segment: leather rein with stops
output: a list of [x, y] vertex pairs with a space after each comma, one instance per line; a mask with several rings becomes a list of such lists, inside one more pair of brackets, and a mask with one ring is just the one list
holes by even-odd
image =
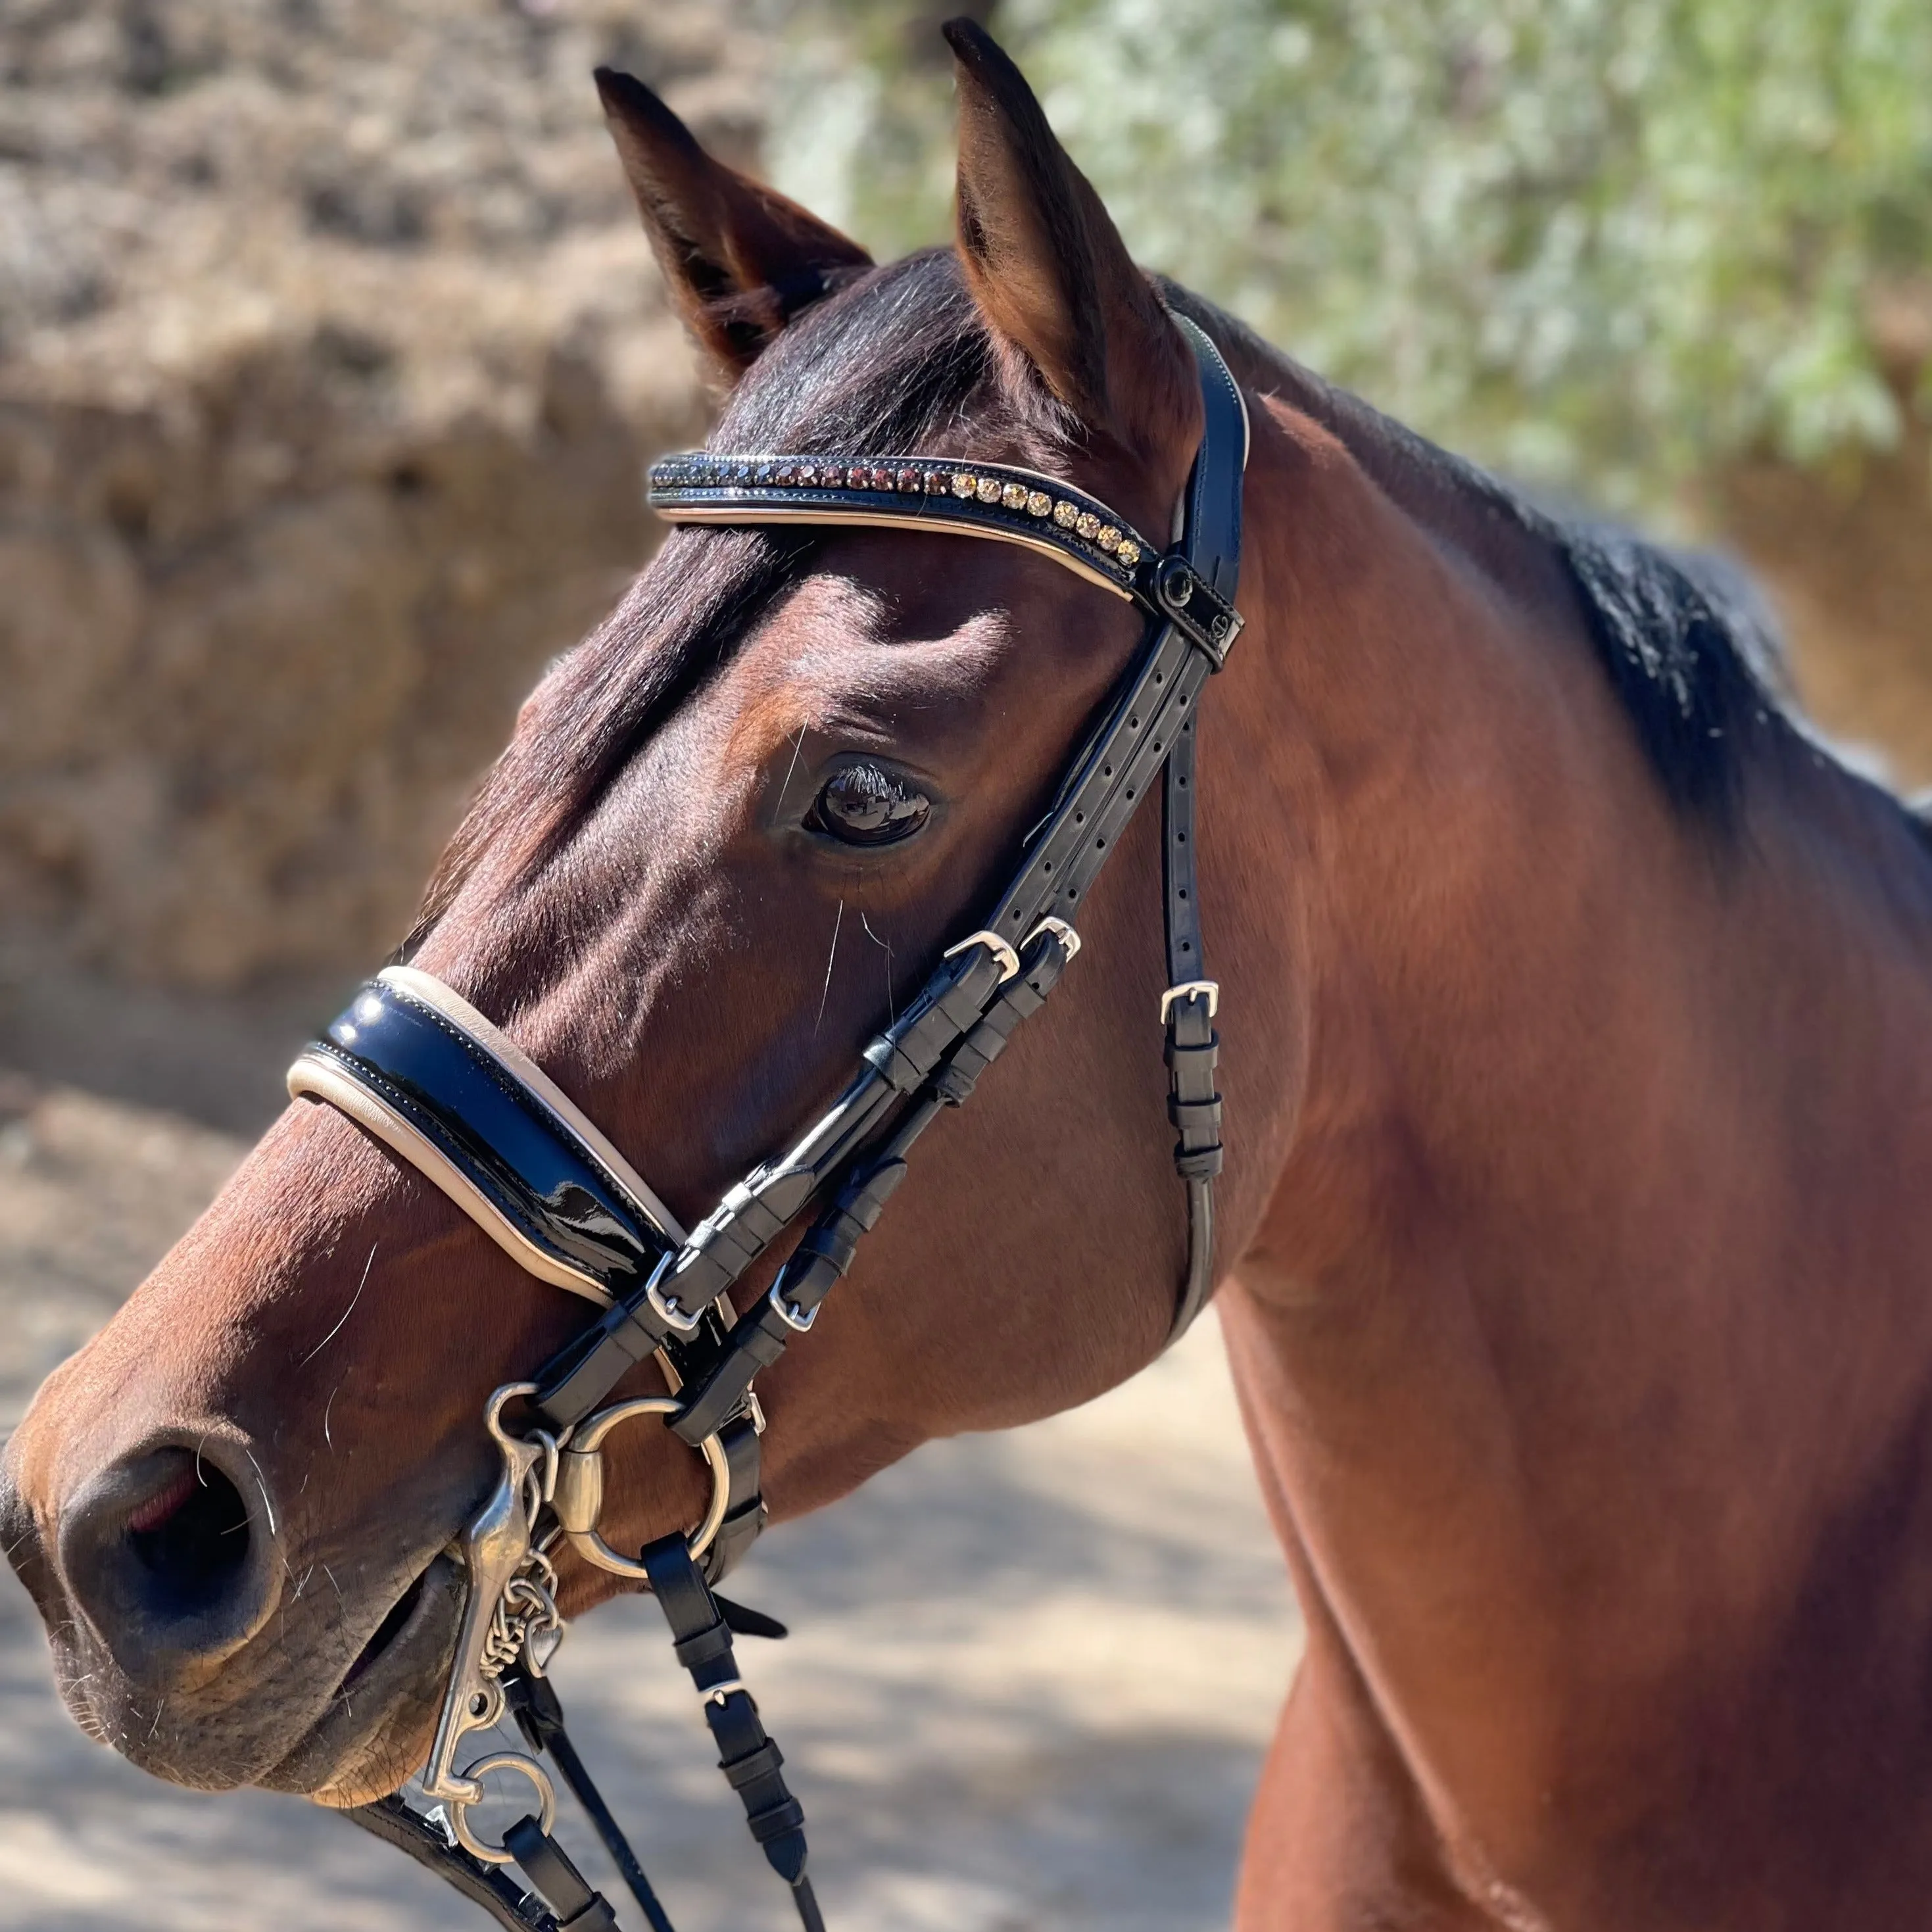
[[[290, 1093], [337, 1106], [437, 1186], [528, 1272], [597, 1305], [598, 1317], [529, 1382], [496, 1391], [485, 1418], [503, 1460], [498, 1485], [461, 1540], [469, 1589], [448, 1688], [422, 1789], [435, 1808], [424, 1813], [393, 1797], [347, 1815], [435, 1869], [512, 1932], [616, 1932], [616, 1915], [556, 1844], [548, 1756], [581, 1802], [654, 1932], [671, 1930], [650, 1884], [571, 1744], [544, 1666], [562, 1628], [553, 1598], [560, 1548], [650, 1590], [663, 1608], [754, 1838], [791, 1888], [806, 1932], [823, 1932], [806, 1867], [802, 1815], [734, 1660], [734, 1634], [783, 1635], [783, 1628], [712, 1592], [764, 1527], [756, 1376], [805, 1334], [903, 1178], [911, 1146], [945, 1108], [963, 1104], [1021, 1022], [1040, 1009], [1079, 947], [1076, 915], [1128, 819], [1164, 770], [1164, 907], [1168, 984], [1160, 1004], [1190, 1234], [1170, 1341], [1190, 1324], [1213, 1288], [1214, 1179], [1222, 1167], [1216, 983], [1205, 976], [1195, 873], [1196, 700], [1234, 640], [1247, 422], [1238, 386], [1209, 338], [1177, 316], [1198, 368], [1204, 421], [1174, 547], [1160, 552], [1102, 505], [1070, 486], [1028, 470], [915, 457], [679, 455], [653, 466], [650, 501], [671, 522], [879, 525], [956, 532], [1027, 545], [1142, 608], [1150, 620], [1142, 653], [1072, 765], [986, 923], [949, 948], [918, 997], [864, 1052], [862, 1068], [826, 1114], [789, 1149], [753, 1169], [688, 1234], [606, 1136], [490, 1020], [426, 973], [386, 968], [290, 1069]], [[701, 1523], [628, 1555], [600, 1535], [603, 1438], [626, 1420], [656, 1414], [710, 1466], [712, 1501]], [[538, 1803], [496, 1845], [478, 1838], [467, 1820], [491, 1775], [526, 1779]], [[814, 1216], [767, 1294], [740, 1315], [731, 1288], [808, 1212]], [[464, 1738], [514, 1716], [532, 1754], [501, 1753], [458, 1769]], [[647, 1358], [659, 1364], [669, 1394], [608, 1402], [616, 1384]]]

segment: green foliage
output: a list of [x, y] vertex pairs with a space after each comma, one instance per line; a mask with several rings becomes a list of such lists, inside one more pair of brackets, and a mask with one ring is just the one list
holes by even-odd
[[[1900, 404], [1880, 368], [1870, 320], [1875, 301], [1916, 286], [1932, 264], [1932, 16], [1925, 0], [1003, 0], [992, 25], [1034, 80], [1064, 140], [1104, 196], [1137, 256], [1232, 308], [1308, 364], [1432, 435], [1528, 476], [1622, 501], [1652, 497], [1739, 449], [1770, 446], [1804, 463], [1896, 440]], [[943, 238], [950, 218], [950, 75], [932, 8], [906, 0], [792, 0], [792, 51], [772, 155], [782, 182], [886, 250]]]

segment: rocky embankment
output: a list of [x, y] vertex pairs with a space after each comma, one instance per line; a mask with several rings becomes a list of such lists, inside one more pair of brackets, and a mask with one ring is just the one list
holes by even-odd
[[600, 60], [627, 67], [656, 85], [721, 152], [748, 158], [758, 131], [752, 40], [718, 0], [18, 0], [0, 24], [0, 979], [78, 963], [123, 980], [220, 989], [294, 968], [335, 970], [377, 958], [397, 938], [434, 853], [541, 664], [592, 622], [651, 546], [638, 472], [648, 454], [700, 432], [704, 403], [610, 151], [589, 74]]

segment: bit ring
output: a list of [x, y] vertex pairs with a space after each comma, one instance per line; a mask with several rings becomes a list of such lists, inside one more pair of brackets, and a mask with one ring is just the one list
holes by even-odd
[[452, 1800], [445, 1808], [452, 1831], [464, 1850], [484, 1863], [499, 1866], [512, 1862], [514, 1856], [505, 1846], [491, 1846], [475, 1838], [468, 1827], [466, 1814], [471, 1804], [481, 1801], [481, 1779], [494, 1771], [512, 1771], [526, 1778], [538, 1796], [538, 1823], [546, 1837], [554, 1831], [557, 1800], [554, 1785], [543, 1768], [530, 1758], [515, 1753], [502, 1753], [483, 1759], [469, 1768], [464, 1774], [464, 1781], [478, 1786], [478, 1798]]
[[[634, 1417], [651, 1414], [671, 1418], [682, 1413], [686, 1405], [674, 1396], [646, 1396], [620, 1402], [596, 1414], [576, 1430], [559, 1456], [552, 1505], [566, 1540], [583, 1559], [610, 1574], [636, 1582], [648, 1582], [648, 1574], [642, 1563], [613, 1549], [596, 1530], [603, 1504], [604, 1474], [601, 1444], [612, 1428]], [[730, 1500], [730, 1473], [728, 1457], [716, 1432], [697, 1446], [711, 1472], [712, 1494], [706, 1514], [686, 1538], [693, 1558], [700, 1557], [709, 1549], [721, 1528]]]

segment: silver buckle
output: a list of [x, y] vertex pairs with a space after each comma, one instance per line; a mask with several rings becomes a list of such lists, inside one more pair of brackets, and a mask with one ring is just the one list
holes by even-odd
[[1055, 916], [1048, 915], [1041, 918], [1022, 943], [1022, 947], [1030, 947], [1034, 940], [1042, 932], [1051, 932], [1059, 938], [1065, 950], [1069, 964], [1080, 950], [1083, 942], [1080, 934], [1068, 922]]
[[679, 1257], [676, 1250], [662, 1256], [646, 1286], [645, 1298], [650, 1308], [673, 1331], [681, 1336], [688, 1336], [697, 1331], [703, 1318], [703, 1310], [687, 1315], [679, 1304], [664, 1294], [661, 1285]]
[[769, 1303], [780, 1317], [794, 1331], [801, 1335], [809, 1332], [824, 1304], [820, 1304], [802, 1315], [783, 1297], [779, 1284], [776, 1282], [766, 1297]]
[[1001, 965], [1001, 984], [1016, 976], [1020, 970], [1020, 959], [1014, 947], [996, 933], [983, 929], [971, 934], [945, 950], [941, 957], [949, 959], [982, 944], [991, 952]]
[[1204, 980], [1179, 983], [1168, 988], [1162, 994], [1160, 1006], [1160, 1022], [1163, 1027], [1168, 1023], [1172, 1008], [1178, 1000], [1203, 995], [1207, 1000], [1208, 1016], [1211, 1021], [1217, 1014], [1220, 988], [1216, 981]]

